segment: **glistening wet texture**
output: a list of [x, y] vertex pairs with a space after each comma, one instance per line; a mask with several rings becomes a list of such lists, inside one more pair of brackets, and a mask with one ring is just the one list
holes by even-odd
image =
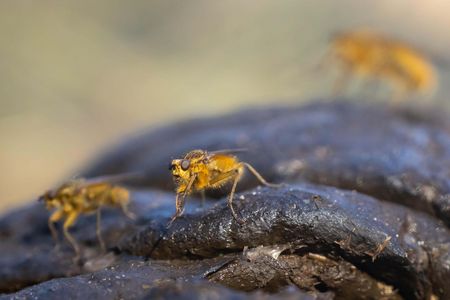
[[[16, 247], [3, 251], [11, 254], [1, 267], [4, 278], [20, 287], [55, 277], [62, 277], [101, 270], [105, 266], [119, 264], [125, 269], [130, 268], [129, 260], [122, 252], [153, 257], [148, 263], [153, 266], [154, 259], [172, 259], [166, 263], [168, 273], [175, 267], [180, 277], [186, 275], [184, 265], [197, 266], [202, 264], [200, 258], [219, 258], [225, 253], [235, 253], [239, 256], [224, 258], [219, 267], [211, 269], [203, 276], [219, 283], [246, 291], [260, 289], [273, 292], [289, 285], [312, 291], [332, 291], [336, 299], [346, 299], [360, 295], [378, 295], [385, 292], [393, 299], [398, 299], [395, 289], [406, 298], [421, 299], [432, 294], [448, 297], [450, 235], [446, 226], [428, 216], [397, 205], [379, 201], [360, 194], [322, 186], [302, 185], [284, 187], [277, 189], [261, 188], [239, 195], [235, 201], [237, 211], [248, 221], [242, 226], [233, 219], [225, 199], [202, 211], [195, 205], [197, 201], [191, 199], [185, 215], [175, 221], [168, 230], [166, 225], [174, 208], [174, 194], [142, 191], [133, 192], [133, 210], [139, 217], [134, 225], [124, 218], [121, 223], [118, 212], [111, 211], [105, 215], [105, 239], [117, 255], [99, 256], [94, 232], [95, 218], [85, 217], [74, 230], [74, 235], [83, 246], [86, 257], [83, 265], [77, 269], [71, 261], [70, 252], [66, 247], [60, 258], [50, 251], [50, 234], [38, 227], [18, 230], [10, 236], [9, 242]], [[51, 281], [27, 290], [44, 298], [51, 283], [53, 293], [79, 293], [78, 289], [71, 286], [79, 280], [70, 278], [62, 283]], [[45, 223], [47, 216], [33, 206], [13, 214], [2, 220], [17, 220], [12, 217], [22, 213], [24, 220], [32, 218], [38, 223]], [[14, 237], [24, 236], [24, 232], [36, 238], [29, 243], [33, 250], [21, 246], [25, 241]], [[110, 289], [115, 293], [123, 293], [124, 286], [114, 285]], [[3, 285], [3, 292], [7, 292], [11, 285]], [[21, 264], [24, 256], [28, 257], [27, 263]], [[103, 274], [112, 276], [109, 268]], [[242, 278], [246, 278], [246, 285], [242, 287]], [[86, 296], [93, 292], [86, 289]], [[244, 257], [239, 255], [245, 248]], [[30, 268], [33, 263], [39, 267]], [[114, 246], [113, 237], [118, 245]]]
[[245, 247], [256, 247], [260, 245], [289, 244], [291, 250], [301, 249], [333, 257], [341, 257], [378, 279], [393, 285], [408, 298], [422, 298], [433, 290], [436, 294], [449, 297], [450, 291], [446, 283], [450, 278], [450, 233], [444, 224], [426, 215], [396, 204], [384, 202], [353, 192], [344, 191], [334, 188], [310, 185], [288, 186], [278, 189], [264, 188], [241, 194], [235, 201], [235, 208], [246, 221], [242, 226], [234, 220], [225, 201], [202, 213], [186, 215], [176, 220], [170, 228], [150, 226], [120, 245], [120, 249], [136, 255], [145, 255], [157, 259], [214, 257], [218, 254], [241, 251]]
[[239, 290], [252, 291], [259, 288], [273, 293], [278, 291], [281, 287], [291, 283], [303, 289], [313, 291], [324, 289], [334, 291], [336, 299], [402, 299], [392, 287], [377, 281], [365, 273], [361, 272], [351, 264], [342, 260], [333, 260], [321, 255], [311, 253], [302, 256], [293, 254], [287, 255], [280, 255], [280, 251], [289, 247], [265, 247], [261, 246], [245, 252], [243, 257], [232, 262], [210, 275], [209, 279]]
[[13, 295], [5, 296], [0, 299], [101, 299], [155, 299], [155, 297], [166, 299], [193, 299], [194, 295], [201, 297], [209, 296], [213, 299], [281, 299], [286, 296], [290, 299], [332, 299], [332, 294], [315, 292], [308, 294], [297, 289], [282, 290], [279, 296], [273, 296], [261, 292], [252, 294], [239, 293], [209, 282], [204, 279], [208, 274], [212, 274], [234, 258], [234, 256], [198, 261], [184, 261], [160, 262], [152, 261], [146, 262], [140, 259], [123, 257], [124, 262], [90, 274], [50, 281], [23, 290]]
[[[410, 110], [395, 110], [369, 105], [342, 103], [327, 103], [296, 107], [261, 110], [249, 110], [218, 118], [203, 119], [179, 123], [142, 134], [120, 145], [84, 171], [87, 176], [135, 171], [145, 172], [145, 178], [141, 183], [165, 189], [172, 189], [170, 175], [167, 171], [167, 164], [173, 158], [178, 157], [193, 149], [213, 150], [235, 148], [246, 148], [248, 152], [238, 153], [241, 159], [250, 163], [269, 180], [297, 182], [307, 180], [311, 182], [358, 190], [384, 200], [400, 203], [419, 210], [436, 214], [450, 226], [450, 122], [440, 114], [431, 112], [423, 113]], [[238, 185], [241, 190], [254, 186], [257, 182], [247, 175], [245, 180]]]
[[[449, 209], [450, 122], [431, 113], [380, 108], [375, 106], [335, 103], [331, 104], [314, 104], [304, 107], [245, 111], [222, 117], [184, 122], [146, 133], [119, 146], [85, 171], [88, 176], [144, 170], [146, 176], [131, 179], [131, 209], [137, 216], [136, 220], [127, 219], [119, 210], [107, 209], [103, 211], [102, 234], [109, 252], [102, 254], [95, 232], [95, 216], [82, 216], [71, 231], [83, 250], [81, 263], [73, 264], [73, 251], [63, 242], [59, 251], [55, 250], [47, 225], [48, 212], [37, 203], [0, 217], [0, 293], [18, 292], [4, 295], [4, 299], [117, 298], [146, 299], [155, 297], [185, 299], [192, 296], [228, 299], [279, 299], [283, 297], [299, 299], [409, 299], [450, 298], [450, 254]], [[287, 183], [279, 188], [254, 188], [257, 183], [248, 173], [238, 185], [242, 193], [235, 195], [235, 210], [247, 221], [241, 225], [234, 220], [226, 203], [227, 187], [208, 195], [221, 200], [208, 199], [203, 210], [195, 194], [189, 197], [185, 213], [168, 228], [167, 224], [175, 209], [175, 196], [167, 166], [170, 160], [196, 148], [211, 150], [247, 147], [247, 152], [238, 153], [239, 158], [250, 163], [269, 180]], [[325, 185], [309, 184], [306, 180]]]

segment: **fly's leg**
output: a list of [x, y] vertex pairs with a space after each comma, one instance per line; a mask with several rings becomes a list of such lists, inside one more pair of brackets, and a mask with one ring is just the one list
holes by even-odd
[[239, 217], [235, 211], [233, 207], [233, 200], [237, 184], [240, 178], [240, 170], [242, 169], [238, 169], [237, 168], [236, 173], [231, 190], [230, 194], [228, 198], [228, 205], [231, 211], [234, 218], [239, 224], [243, 224], [244, 222], [244, 220]]
[[109, 190], [108, 189], [108, 193], [107, 197], [110, 197], [113, 201], [111, 202], [118, 204], [120, 207], [122, 211], [125, 216], [132, 220], [136, 220], [136, 215], [133, 213], [129, 211], [128, 206], [130, 198], [130, 195], [128, 190], [124, 188], [118, 187], [114, 187]]
[[238, 217], [238, 216], [234, 209], [232, 204], [237, 184], [241, 177], [242, 172], [244, 167], [248, 168], [253, 175], [263, 184], [270, 187], [280, 187], [282, 184], [273, 184], [266, 181], [249, 163], [241, 162], [236, 169], [233, 170], [224, 174], [215, 180], [210, 183], [216, 184], [222, 181], [227, 181], [231, 178], [235, 178], [234, 179], [232, 187], [230, 194], [228, 198], [228, 205], [231, 211], [233, 216], [238, 223], [242, 224], [245, 221]]
[[240, 218], [238, 216], [234, 209], [232, 204], [234, 196], [238, 181], [239, 181], [243, 170], [244, 164], [240, 163], [236, 168], [232, 170], [222, 174], [213, 180], [209, 181], [212, 186], [220, 184], [222, 182], [227, 182], [233, 179], [233, 183], [230, 194], [228, 198], [228, 205], [231, 211], [234, 218], [237, 222], [241, 224], [245, 222]]
[[53, 239], [55, 243], [55, 249], [59, 250], [58, 232], [57, 231], [55, 227], [54, 223], [58, 221], [63, 217], [64, 213], [62, 210], [57, 210], [59, 211], [56, 211], [49, 217], [48, 222], [48, 226], [51, 233]]
[[[100, 193], [94, 196], [89, 194], [85, 196], [85, 198], [86, 202], [91, 203], [96, 203], [96, 234], [98, 242], [99, 242], [102, 253], [106, 252], [106, 248], [101, 233], [101, 209], [102, 205], [110, 204], [109, 203], [110, 198], [112, 198], [112, 188], [107, 188], [109, 189], [105, 189]], [[77, 256], [78, 258], [78, 253]]]
[[276, 184], [270, 183], [265, 180], [260, 173], [256, 171], [257, 170], [250, 165], [250, 164], [243, 162], [242, 165], [249, 169], [254, 176], [264, 185], [270, 187], [280, 187], [283, 185], [281, 184]]
[[241, 161], [240, 166], [236, 171], [236, 174], [233, 183], [229, 198], [228, 199], [228, 205], [231, 210], [233, 216], [238, 223], [243, 224], [244, 222], [237, 214], [234, 209], [232, 204], [234, 195], [237, 185], [237, 184], [240, 179], [243, 167], [245, 167], [263, 184], [270, 187], [279, 187], [282, 185], [280, 184], [273, 184], [266, 181], [258, 171], [249, 164]]
[[103, 253], [106, 252], [106, 248], [101, 233], [101, 207], [97, 208], [96, 217], [96, 232], [97, 238], [99, 242], [101, 249]]
[[72, 212], [74, 213], [70, 213], [64, 223], [63, 228], [64, 235], [65, 237], [72, 247], [74, 249], [75, 253], [74, 261], [79, 261], [80, 257], [80, 249], [77, 243], [68, 230], [75, 222], [78, 216], [78, 212]]
[[175, 220], [180, 216], [181, 216], [184, 210], [185, 201], [186, 193], [184, 192], [182, 193], [178, 193], [176, 196], [176, 212], [171, 219], [167, 227], [170, 227]]
[[171, 219], [167, 227], [170, 227], [175, 220], [180, 216], [181, 216], [184, 210], [185, 203], [185, 199], [190, 191], [194, 182], [197, 177], [194, 174], [183, 192], [179, 193], [177, 193], [176, 200], [176, 212]]
[[121, 208], [121, 209], [125, 216], [132, 220], [136, 220], [136, 215], [128, 210], [128, 205], [126, 203], [122, 203], [120, 204]]
[[56, 249], [60, 248], [57, 246], [59, 245], [58, 240], [58, 233], [56, 227], [55, 229], [55, 224], [50, 219], [48, 222], [48, 226], [52, 236], [52, 238], [55, 244]]

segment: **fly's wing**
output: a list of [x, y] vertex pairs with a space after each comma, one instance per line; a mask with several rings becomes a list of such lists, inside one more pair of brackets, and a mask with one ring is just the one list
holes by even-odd
[[245, 148], [236, 148], [234, 149], [224, 149], [212, 151], [208, 151], [208, 154], [212, 156], [217, 155], [224, 154], [224, 155], [228, 154], [232, 154], [246, 152], [249, 150]]
[[47, 195], [51, 198], [57, 197], [63, 193], [65, 194], [69, 193], [69, 194], [73, 193], [79, 189], [80, 187], [84, 185], [84, 180], [82, 179], [72, 179], [58, 185], [58, 186], [49, 190], [42, 196]]
[[[131, 172], [129, 173], [125, 173], [113, 175], [109, 175], [91, 178], [87, 179], [75, 177], [61, 184], [57, 187], [53, 189], [46, 192], [53, 197], [61, 193], [63, 190], [68, 189], [72, 190], [73, 196], [79, 193], [83, 190], [87, 188], [90, 192], [95, 194], [111, 188], [112, 185], [122, 183], [127, 180], [144, 178], [144, 174], [139, 172]], [[39, 198], [42, 199], [45, 194]]]
[[133, 179], [139, 179], [144, 178], [144, 174], [141, 172], [128, 172], [130, 173], [125, 173], [109, 175], [102, 176], [86, 179], [85, 180], [85, 186], [87, 185], [91, 186], [92, 185], [108, 183], [111, 184], [117, 184], [122, 183], [125, 181]]

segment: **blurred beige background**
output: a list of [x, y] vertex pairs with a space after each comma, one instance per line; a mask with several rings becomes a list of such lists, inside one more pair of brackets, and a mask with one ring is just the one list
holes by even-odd
[[[193, 1], [153, 0], [122, 1], [114, 0], [80, 1], [45, 0], [35, 1], [2, 0], [0, 4], [0, 130], [1, 136], [0, 159], [0, 210], [9, 209], [32, 199], [63, 178], [71, 176], [91, 158], [126, 134], [150, 125], [198, 116], [216, 114], [246, 106], [297, 102], [301, 99], [330, 96], [331, 78], [310, 72], [325, 50], [327, 38], [333, 31], [360, 26], [376, 28], [408, 41], [438, 57], [447, 59], [450, 48], [450, 2], [446, 0], [382, 0], [270, 1], [266, 0], [222, 1], [200, 0]], [[442, 88], [436, 95], [435, 105], [446, 104]], [[448, 85], [448, 69], [442, 69], [441, 87]]]

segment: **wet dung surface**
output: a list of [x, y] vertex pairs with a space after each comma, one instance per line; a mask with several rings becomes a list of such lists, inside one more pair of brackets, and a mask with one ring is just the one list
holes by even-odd
[[[108, 252], [103, 253], [98, 244], [95, 229], [95, 215], [81, 217], [71, 232], [82, 247], [82, 260], [74, 264], [72, 249], [62, 240], [56, 250], [47, 225], [48, 212], [37, 202], [0, 217], [0, 299], [91, 299], [125, 298], [130, 299], [186, 299], [193, 296], [215, 299], [428, 299], [433, 296], [443, 299], [450, 298], [450, 128], [447, 119], [415, 111], [345, 103], [320, 103], [302, 107], [248, 110], [221, 117], [183, 122], [147, 132], [123, 142], [85, 169], [84, 174], [91, 176], [138, 171], [146, 175], [126, 183], [131, 192], [131, 211], [137, 215], [136, 220], [130, 220], [117, 210], [104, 209], [102, 221], [102, 233]], [[185, 213], [168, 228], [167, 223], [175, 210], [175, 195], [167, 165], [170, 160], [196, 148], [209, 150], [244, 148], [248, 151], [238, 153], [240, 159], [250, 163], [269, 181], [285, 183], [279, 188], [257, 187], [257, 181], [247, 174], [239, 184], [233, 207], [246, 222], [240, 225], [232, 216], [226, 201], [229, 186], [209, 194], [204, 208], [195, 194], [189, 197]]]
[[[249, 110], [221, 117], [183, 122], [144, 133], [119, 145], [85, 170], [84, 174], [91, 176], [137, 171], [145, 173], [145, 178], [140, 183], [170, 190], [174, 189], [166, 166], [171, 159], [178, 157], [193, 149], [211, 150], [241, 148], [249, 150], [239, 154], [239, 158], [250, 163], [268, 179], [273, 181], [296, 182], [307, 181], [360, 191], [380, 199], [399, 203], [437, 216], [450, 225], [450, 121], [440, 113], [429, 111], [422, 112], [399, 108], [395, 109], [372, 105], [362, 105], [351, 103], [337, 102], [333, 103], [317, 103], [301, 107]], [[258, 182], [247, 175], [245, 180], [238, 186], [242, 189], [254, 187]]]

